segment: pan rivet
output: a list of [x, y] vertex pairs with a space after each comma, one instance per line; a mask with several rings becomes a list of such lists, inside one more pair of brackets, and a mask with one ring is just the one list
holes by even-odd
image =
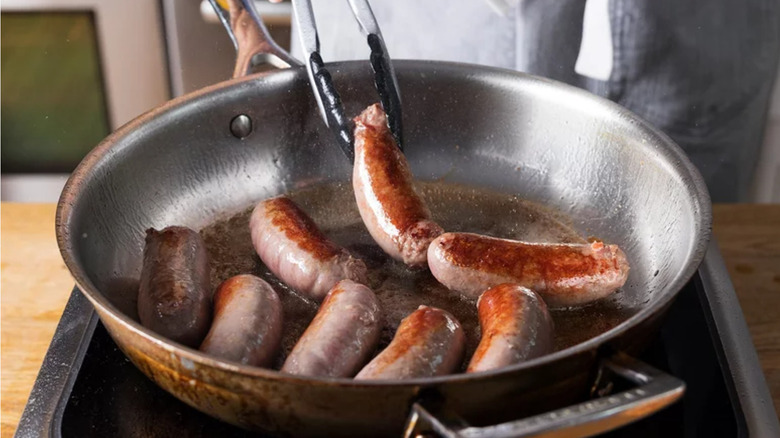
[[241, 114], [232, 119], [230, 125], [230, 129], [232, 134], [236, 137], [240, 139], [245, 138], [251, 134], [252, 130], [252, 121], [247, 115]]

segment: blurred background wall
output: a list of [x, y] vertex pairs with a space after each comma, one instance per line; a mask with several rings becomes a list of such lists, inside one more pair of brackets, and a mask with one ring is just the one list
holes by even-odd
[[[67, 177], [86, 153], [112, 131], [136, 116], [171, 98], [229, 78], [232, 71], [235, 52], [229, 39], [206, 0], [4, 0], [1, 6], [0, 40], [2, 60], [1, 120], [2, 180], [0, 186], [2, 201], [55, 202]], [[766, 126], [765, 140], [755, 177], [752, 202], [780, 202], [780, 88], [778, 75]], [[289, 50], [291, 34], [289, 2], [275, 3], [259, 0], [254, 3], [277, 42]], [[420, 57], [419, 53], [393, 51], [392, 38], [388, 38], [389, 53], [396, 58]], [[452, 23], [452, 30], [459, 32], [469, 23]], [[322, 40], [327, 39], [328, 23], [321, 23]], [[382, 24], [382, 10], [391, 10], [384, 6], [375, 12]], [[338, 8], [346, 8], [346, 1], [340, 1]], [[322, 55], [331, 60], [324, 46]], [[361, 38], [356, 26], [355, 38]]]

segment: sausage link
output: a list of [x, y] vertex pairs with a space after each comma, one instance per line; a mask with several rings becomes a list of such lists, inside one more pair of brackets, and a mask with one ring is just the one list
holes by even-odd
[[283, 372], [300, 375], [336, 377], [352, 377], [366, 362], [378, 344], [381, 328], [381, 311], [375, 294], [367, 287], [349, 280], [342, 280], [329, 292], [315, 317], [287, 358], [281, 370]]
[[361, 283], [366, 283], [366, 267], [362, 260], [355, 258], [347, 251], [326, 238], [313, 221], [289, 198], [281, 196], [260, 202], [253, 211], [250, 220], [251, 236], [255, 250], [265, 265], [281, 280], [306, 297], [319, 302], [338, 281], [348, 279]]
[[430, 219], [430, 212], [412, 186], [413, 178], [407, 161], [397, 146], [393, 137], [389, 130], [385, 113], [377, 103], [368, 108], [355, 119], [355, 160], [353, 172], [353, 187], [361, 217], [372, 237], [386, 253], [410, 266], [425, 266], [428, 246], [433, 239], [444, 232], [441, 227]]
[[280, 299], [270, 285], [258, 277], [246, 274], [232, 277], [224, 281], [219, 287], [214, 297], [214, 319], [210, 330], [200, 347], [201, 351], [223, 359], [244, 364], [263, 367], [270, 365], [279, 347], [282, 329], [282, 309]]
[[402, 320], [391, 343], [357, 374], [356, 379], [365, 380], [388, 379], [404, 379], [445, 375], [454, 372], [461, 362], [465, 344], [465, 336], [459, 322], [449, 313], [440, 309], [421, 305], [417, 310]]
[[553, 321], [543, 300], [533, 290], [514, 284], [501, 284], [488, 290], [481, 295], [477, 303], [481, 330], [481, 340], [469, 364], [467, 372], [476, 372], [500, 368], [549, 353], [553, 346]]
[[185, 227], [172, 226], [159, 231], [152, 229], [147, 230], [139, 289], [138, 302], [138, 312], [141, 323], [146, 327], [169, 339], [187, 346], [196, 347], [202, 340], [208, 330], [211, 319], [211, 293], [209, 280], [210, 268], [205, 245], [199, 233]]
[[552, 308], [582, 305], [610, 295], [627, 281], [629, 265], [623, 252], [618, 246], [595, 242], [588, 244], [554, 244], [521, 242], [466, 233], [445, 233], [433, 241], [428, 250], [429, 267], [435, 278], [448, 288], [471, 298], [476, 298], [486, 289], [504, 283], [515, 283], [532, 289], [541, 295], [547, 305]]

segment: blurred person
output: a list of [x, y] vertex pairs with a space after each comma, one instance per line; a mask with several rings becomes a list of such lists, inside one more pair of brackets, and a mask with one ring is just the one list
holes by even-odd
[[[734, 202], [747, 200], [764, 133], [764, 127], [780, 53], [780, 3], [776, 0], [401, 0], [387, 1], [373, 0], [371, 4], [392, 58], [441, 60], [472, 63], [512, 69], [569, 83], [621, 104], [670, 136], [685, 150], [706, 181], [714, 202]], [[326, 61], [367, 59], [369, 51], [345, 0], [312, 1], [320, 35], [321, 53]], [[292, 38], [293, 56], [302, 57], [295, 27]]]

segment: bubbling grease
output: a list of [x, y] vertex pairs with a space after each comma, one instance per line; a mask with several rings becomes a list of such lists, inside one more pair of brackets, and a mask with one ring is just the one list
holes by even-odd
[[[368, 285], [377, 295], [383, 313], [384, 323], [377, 353], [389, 344], [401, 320], [423, 304], [447, 310], [462, 324], [466, 338], [466, 347], [461, 370], [464, 370], [480, 339], [476, 300], [465, 299], [447, 289], [436, 281], [427, 269], [413, 270], [387, 256], [372, 239], [361, 220], [350, 183], [329, 183], [312, 186], [288, 194], [314, 221], [327, 237], [363, 260], [368, 268]], [[568, 225], [568, 219], [547, 207], [510, 195], [473, 187], [440, 182], [417, 182], [416, 188], [429, 207], [433, 217], [446, 231], [478, 233], [498, 237], [535, 242], [584, 243], [583, 239]], [[214, 288], [231, 276], [248, 273], [259, 276], [269, 282], [282, 301], [284, 324], [280, 351], [273, 368], [278, 369], [317, 312], [317, 304], [302, 298], [276, 278], [263, 264], [253, 249], [248, 223], [254, 205], [233, 217], [218, 221], [202, 230], [212, 267], [211, 282]], [[560, 350], [597, 336], [627, 319], [633, 312], [623, 309], [611, 300], [604, 300], [582, 308], [551, 311], [555, 326], [555, 349]]]

